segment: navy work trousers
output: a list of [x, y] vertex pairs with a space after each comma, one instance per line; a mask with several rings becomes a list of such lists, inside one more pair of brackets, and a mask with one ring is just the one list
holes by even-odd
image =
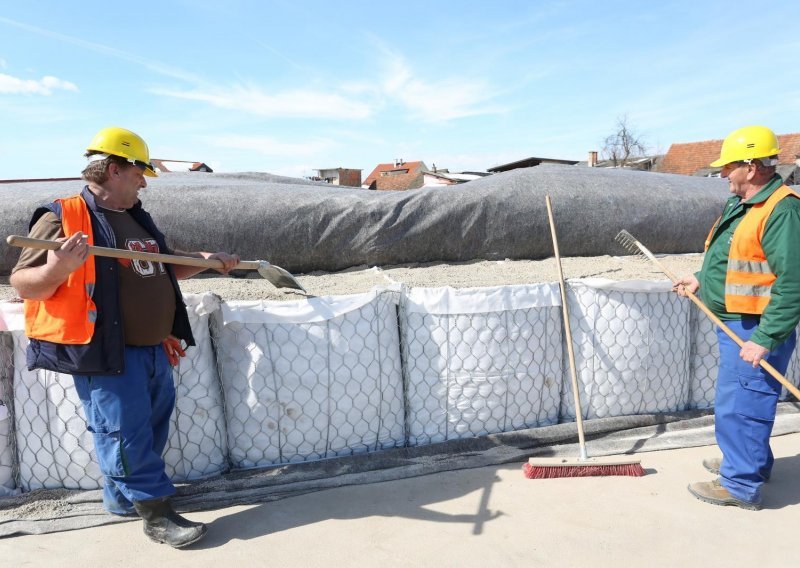
[[139, 347], [125, 346], [125, 373], [112, 376], [73, 376], [77, 392], [83, 404], [89, 429], [93, 435], [96, 454], [104, 480], [103, 506], [110, 512], [117, 514], [128, 514], [134, 511], [132, 502], [153, 499], [172, 495], [176, 490], [166, 474], [162, 455], [168, 439], [171, 415], [175, 405], [175, 391], [171, 367], [161, 344], [155, 346]]
[[[760, 501], [760, 489], [765, 479], [770, 477], [774, 460], [769, 441], [775, 418], [777, 402], [782, 388], [779, 382], [760, 367], [756, 368], [739, 358], [740, 347], [720, 329], [717, 329], [720, 361], [715, 400], [715, 430], [717, 442], [723, 456], [720, 472], [720, 481], [733, 497], [749, 502]], [[796, 335], [794, 331], [787, 340], [768, 354], [767, 361], [784, 375], [796, 344]], [[746, 319], [742, 321], [729, 321], [725, 322], [742, 340], [747, 341], [757, 328], [757, 319]]]

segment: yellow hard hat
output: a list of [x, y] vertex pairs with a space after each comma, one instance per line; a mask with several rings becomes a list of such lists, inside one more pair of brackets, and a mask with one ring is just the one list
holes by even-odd
[[[723, 142], [719, 159], [711, 163], [711, 167], [719, 167], [734, 162], [767, 158], [778, 155], [780, 151], [778, 139], [772, 130], [763, 126], [748, 126], [739, 129], [728, 135]], [[765, 165], [776, 165], [777, 159], [774, 164], [765, 162]]]
[[150, 161], [148, 147], [141, 137], [129, 130], [118, 127], [106, 127], [96, 134], [88, 147], [87, 152], [93, 151], [98, 152], [103, 156], [112, 155], [124, 158], [144, 171], [144, 175], [152, 177], [158, 177]]

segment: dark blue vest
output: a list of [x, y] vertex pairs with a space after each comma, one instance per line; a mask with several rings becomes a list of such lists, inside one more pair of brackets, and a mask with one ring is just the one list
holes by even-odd
[[[95, 260], [96, 280], [93, 297], [98, 312], [93, 338], [88, 345], [67, 345], [31, 339], [27, 351], [27, 365], [29, 370], [40, 368], [68, 374], [87, 375], [108, 375], [121, 374], [124, 370], [124, 337], [121, 314], [119, 292], [118, 264], [116, 259], [97, 256]], [[91, 219], [95, 246], [116, 248], [115, 236], [101, 209], [96, 206], [94, 194], [85, 187], [81, 194], [88, 207]], [[171, 333], [191, 346], [195, 344], [183, 298], [171, 265], [165, 264], [176, 295], [176, 310]], [[127, 211], [139, 224], [153, 236], [162, 252], [169, 252], [164, 236], [156, 227], [151, 217], [141, 206], [141, 201]], [[61, 208], [59, 203], [54, 202], [37, 208], [30, 223], [31, 228], [44, 213], [51, 211], [61, 218]]]

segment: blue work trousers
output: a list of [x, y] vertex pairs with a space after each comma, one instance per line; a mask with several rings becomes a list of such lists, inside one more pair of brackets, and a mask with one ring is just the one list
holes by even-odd
[[[741, 349], [723, 330], [717, 329], [720, 359], [715, 402], [715, 430], [717, 442], [723, 456], [720, 472], [720, 481], [733, 497], [749, 502], [760, 501], [760, 489], [765, 479], [770, 477], [774, 459], [770, 446], [770, 437], [775, 419], [777, 402], [782, 388], [779, 382], [760, 367], [753, 368], [752, 364], [742, 360], [739, 355]], [[794, 331], [786, 341], [768, 354], [767, 361], [784, 375], [796, 344], [796, 335]], [[742, 339], [746, 342], [757, 328], [757, 320], [753, 318], [740, 321], [728, 321], [724, 323]]]
[[171, 367], [161, 344], [155, 346], [139, 347], [125, 346], [125, 373], [112, 376], [73, 376], [77, 392], [83, 404], [89, 429], [92, 433], [98, 462], [104, 477], [103, 505], [110, 513], [127, 514], [134, 511], [132, 502], [155, 499], [175, 494], [175, 489], [166, 473], [162, 455], [168, 439], [171, 415], [175, 404], [175, 391]]

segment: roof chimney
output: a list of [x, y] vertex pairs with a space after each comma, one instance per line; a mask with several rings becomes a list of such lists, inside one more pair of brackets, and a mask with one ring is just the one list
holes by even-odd
[[395, 161], [394, 166], [397, 167], [402, 166], [404, 162], [402, 158], [395, 158]]
[[588, 158], [588, 162], [587, 162], [589, 167], [596, 167], [598, 159], [598, 152], [596, 151], [589, 151]]

